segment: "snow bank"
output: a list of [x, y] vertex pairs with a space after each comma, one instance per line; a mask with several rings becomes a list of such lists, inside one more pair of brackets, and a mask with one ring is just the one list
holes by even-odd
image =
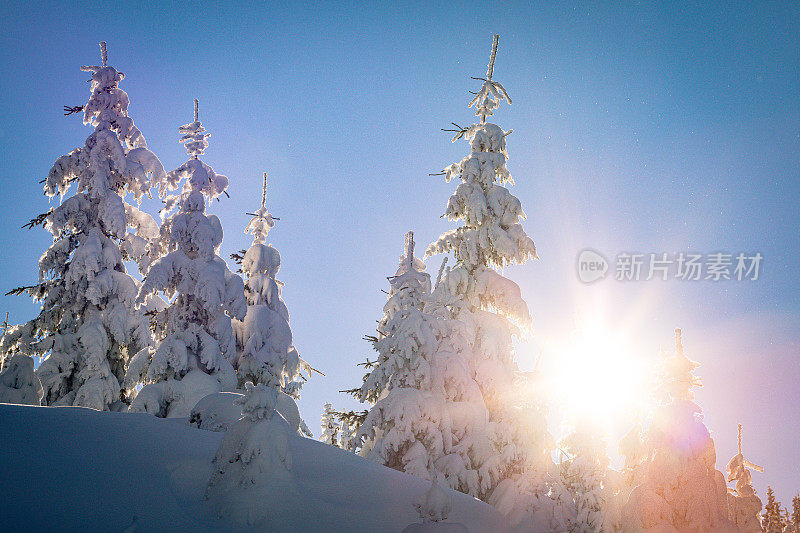
[[[142, 413], [113, 413], [73, 407], [49, 408], [1, 404], [0, 415], [0, 448], [6, 451], [6, 460], [0, 462], [0, 501], [14, 503], [5, 507], [0, 526], [4, 530], [121, 531], [134, 524], [138, 531], [186, 530], [199, 531], [228, 531], [237, 528], [228, 518], [216, 519], [214, 510], [202, 499], [212, 471], [212, 460], [224, 433], [200, 430], [176, 419], [161, 419]], [[301, 437], [290, 436], [288, 444], [292, 459], [293, 495], [283, 493], [275, 487], [258, 488], [264, 493], [257, 500], [275, 510], [270, 531], [401, 531], [405, 526], [419, 521], [414, 505], [430, 487], [430, 483], [381, 466], [344, 451]], [[496, 510], [465, 495], [452, 492], [452, 508], [447, 520], [469, 525], [470, 531], [508, 531], [508, 525]]]

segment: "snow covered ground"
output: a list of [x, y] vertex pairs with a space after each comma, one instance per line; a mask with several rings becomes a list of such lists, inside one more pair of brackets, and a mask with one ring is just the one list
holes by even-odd
[[[203, 498], [211, 472], [213, 456], [224, 434], [190, 427], [184, 419], [160, 419], [144, 413], [113, 413], [75, 407], [52, 408], [0, 404], [0, 471], [1, 531], [153, 531], [176, 530], [211, 531], [242, 529], [228, 517], [218, 517]], [[293, 480], [291, 488], [270, 486], [260, 494], [247, 493], [247, 499], [259, 501], [270, 508], [269, 531], [399, 531], [420, 520], [413, 504], [431, 487], [428, 482], [379, 465], [342, 450], [299, 436], [289, 437]], [[447, 522], [466, 524], [470, 531], [507, 532], [507, 521], [494, 508], [463, 494], [450, 491], [453, 506]]]

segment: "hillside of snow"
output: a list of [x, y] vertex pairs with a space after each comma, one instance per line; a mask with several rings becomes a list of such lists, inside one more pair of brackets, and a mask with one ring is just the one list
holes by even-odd
[[[144, 413], [114, 413], [74, 407], [53, 408], [0, 404], [0, 448], [5, 458], [0, 462], [0, 501], [4, 502], [0, 529], [6, 531], [158, 531], [173, 530], [213, 531], [242, 529], [230, 516], [217, 516], [203, 496], [212, 470], [212, 460], [224, 433], [202, 430], [188, 425], [184, 419], [160, 419]], [[245, 498], [267, 507], [268, 522], [263, 528], [273, 531], [399, 531], [420, 520], [413, 504], [431, 487], [428, 482], [385, 467], [320, 442], [292, 435], [288, 441], [292, 460], [292, 484], [250, 489]], [[466, 524], [470, 531], [508, 531], [508, 524], [497, 510], [464, 494], [448, 491], [452, 497], [452, 509], [447, 522]]]

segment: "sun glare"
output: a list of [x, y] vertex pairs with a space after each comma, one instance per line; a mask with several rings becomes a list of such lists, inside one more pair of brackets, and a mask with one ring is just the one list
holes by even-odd
[[647, 408], [647, 373], [640, 357], [632, 350], [624, 336], [599, 323], [586, 323], [580, 325], [567, 342], [553, 350], [549, 355], [546, 370], [547, 381], [566, 412], [570, 416], [587, 417], [607, 426], [629, 423], [636, 415]]

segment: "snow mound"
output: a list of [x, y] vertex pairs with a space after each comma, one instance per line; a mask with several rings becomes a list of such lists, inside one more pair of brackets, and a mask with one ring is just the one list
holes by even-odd
[[[244, 395], [240, 392], [221, 392], [208, 395], [201, 399], [191, 411], [189, 423], [201, 429], [219, 432], [227, 430], [242, 417], [242, 405], [237, 403]], [[298, 407], [292, 397], [276, 390], [276, 395], [274, 409], [285, 419], [293, 432], [297, 433], [301, 423]]]
[[[49, 408], [0, 404], [0, 449], [13, 450], [8, 460], [0, 462], [0, 478], [15, 481], [0, 486], [0, 501], [13, 502], [4, 509], [3, 529], [11, 531], [121, 531], [130, 527], [139, 531], [232, 531], [241, 528], [228, 516], [219, 517], [203, 497], [212, 472], [212, 460], [225, 434], [201, 430], [176, 420], [158, 418], [142, 413], [101, 412], [77, 407]], [[249, 498], [269, 508], [269, 521], [264, 528], [272, 531], [401, 531], [405, 525], [419, 521], [413, 504], [423, 498], [431, 483], [381, 466], [350, 453], [298, 436], [287, 434], [287, 451], [291, 456], [292, 493], [267, 484], [251, 485]], [[508, 532], [509, 526], [501, 514], [485, 504], [463, 494], [452, 492], [452, 507], [447, 521], [467, 524], [470, 531]]]
[[39, 406], [44, 395], [42, 386], [34, 371], [34, 363], [32, 357], [24, 354], [14, 354], [5, 365], [5, 369], [0, 374], [0, 402]]

